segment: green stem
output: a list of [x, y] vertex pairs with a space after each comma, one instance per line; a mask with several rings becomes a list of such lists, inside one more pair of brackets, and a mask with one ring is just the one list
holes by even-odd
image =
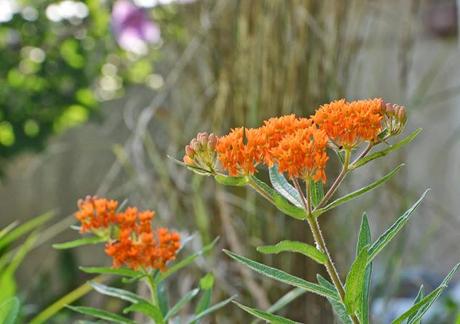
[[274, 204], [273, 198], [264, 190], [261, 188], [249, 175], [249, 181], [248, 183], [250, 186], [252, 188], [258, 193], [266, 199], [271, 203]]
[[153, 275], [149, 273], [146, 273], [147, 283], [149, 286], [151, 292], [151, 296], [152, 304], [155, 306], [159, 306], [159, 302], [157, 292], [157, 286], [153, 278]]
[[[324, 264], [330, 278], [337, 291], [342, 302], [344, 302], [345, 297], [345, 293], [344, 286], [340, 278], [337, 270], [334, 264], [330, 253], [328, 249], [320, 228], [317, 218], [314, 217], [312, 213], [308, 202], [311, 201], [311, 190], [309, 181], [306, 182], [307, 188], [307, 197], [304, 196], [299, 183], [297, 179], [294, 179], [293, 182], [301, 197], [307, 215], [306, 219], [310, 228], [318, 249], [324, 253], [327, 257], [326, 263]], [[358, 319], [355, 315], [352, 315], [351, 318], [354, 324], [358, 324], [360, 323]]]

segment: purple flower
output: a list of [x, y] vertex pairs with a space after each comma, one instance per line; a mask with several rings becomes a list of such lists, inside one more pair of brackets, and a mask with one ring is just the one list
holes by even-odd
[[145, 54], [148, 50], [147, 44], [158, 43], [161, 39], [159, 26], [149, 19], [146, 12], [143, 9], [136, 6], [128, 0], [117, 0], [113, 6], [112, 13], [112, 28], [118, 44], [125, 50], [138, 54]]

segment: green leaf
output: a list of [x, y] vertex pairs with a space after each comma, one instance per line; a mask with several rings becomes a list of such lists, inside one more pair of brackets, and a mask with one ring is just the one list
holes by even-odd
[[341, 301], [336, 289], [332, 283], [331, 283], [319, 274], [317, 274], [317, 279], [319, 284], [324, 287], [335, 291], [336, 297], [335, 299], [327, 298], [332, 307], [333, 310], [335, 314], [340, 320], [343, 324], [352, 324], [352, 320], [351, 319], [347, 313], [345, 306]]
[[154, 320], [156, 324], [161, 324], [165, 323], [165, 321], [161, 312], [159, 308], [147, 302], [142, 301], [144, 302], [139, 302], [135, 304], [132, 304], [128, 307], [124, 308], [123, 313], [125, 314], [131, 312], [138, 312], [143, 314]]
[[176, 272], [189, 265], [195, 261], [199, 256], [204, 255], [210, 251], [215, 245], [219, 239], [219, 237], [216, 238], [216, 239], [207, 245], [201, 250], [195, 253], [176, 263], [168, 268], [165, 272], [161, 273], [159, 277], [158, 276], [158, 281], [162, 281], [164, 280]]
[[368, 258], [368, 244], [367, 246], [362, 247], [358, 255], [352, 265], [346, 279], [345, 284], [345, 295], [344, 302], [348, 313], [352, 315], [356, 312], [360, 305], [364, 288], [365, 282], [365, 276]]
[[419, 129], [417, 129], [405, 138], [402, 140], [392, 145], [390, 145], [384, 149], [380, 151], [374, 153], [357, 161], [357, 162], [350, 166], [350, 169], [355, 169], [364, 165], [371, 161], [381, 157], [385, 156], [391, 152], [396, 150], [411, 142], [422, 130], [420, 127]]
[[33, 218], [29, 221], [13, 229], [3, 236], [0, 242], [0, 249], [13, 242], [20, 237], [27, 233], [32, 231], [46, 222], [53, 217], [54, 213], [52, 212], [49, 212]]
[[201, 289], [197, 288], [190, 291], [181, 298], [168, 312], [165, 316], [166, 321], [174, 316], [188, 303], [199, 293], [200, 290]]
[[321, 208], [313, 213], [317, 218], [321, 214], [358, 197], [370, 191], [383, 184], [389, 180], [401, 169], [404, 164], [402, 164], [393, 169], [392, 171], [381, 178], [364, 187], [350, 193], [344, 196], [339, 198], [322, 208]]
[[135, 322], [131, 320], [116, 314], [106, 311], [91, 307], [87, 307], [79, 306], [78, 307], [72, 306], [66, 306], [70, 309], [76, 312], [86, 315], [109, 321], [116, 323], [127, 324], [135, 324]]
[[142, 302], [146, 302], [145, 299], [144, 299], [136, 294], [126, 290], [117, 288], [110, 287], [105, 285], [93, 282], [90, 282], [90, 285], [98, 292], [104, 295], [118, 298], [135, 304], [135, 303]]
[[86, 273], [95, 274], [103, 274], [116, 275], [120, 276], [133, 278], [142, 275], [141, 273], [127, 268], [122, 268], [102, 267], [79, 267], [80, 270]]
[[300, 278], [296, 277], [281, 270], [271, 267], [265, 265], [244, 257], [236, 254], [227, 250], [223, 250], [225, 253], [235, 260], [247, 266], [254, 271], [264, 275], [268, 277], [293, 286], [297, 287], [302, 288], [310, 292], [326, 297], [335, 298], [334, 292], [321, 286], [317, 284], [312, 283]]
[[283, 308], [291, 302], [300, 296], [306, 293], [306, 290], [302, 288], [294, 288], [280, 298], [272, 305], [267, 309], [267, 312], [272, 313], [273, 313]]
[[[423, 291], [424, 289], [422, 284], [415, 299], [413, 305], [417, 304], [424, 296], [424, 292]], [[416, 313], [408, 317], [407, 322], [412, 322], [416, 315], [417, 315]], [[420, 324], [420, 321], [416, 322], [413, 323]]]
[[17, 321], [20, 305], [19, 299], [16, 297], [12, 297], [0, 304], [0, 319], [4, 319], [2, 321], [3, 324], [15, 324]]
[[281, 252], [293, 252], [302, 254], [308, 257], [321, 264], [325, 264], [327, 260], [327, 256], [322, 252], [317, 249], [313, 246], [302, 242], [285, 240], [280, 242], [275, 245], [262, 246], [257, 248], [257, 251], [266, 254], [277, 254]]
[[275, 190], [269, 186], [264, 182], [253, 176], [251, 176], [251, 180], [250, 184], [254, 187], [254, 189], [260, 193], [268, 200], [274, 205], [282, 212], [287, 215], [299, 220], [304, 220], [306, 216], [306, 213], [304, 209], [293, 205]]
[[167, 288], [165, 282], [160, 282], [158, 283], [157, 284], [157, 292], [158, 302], [158, 306], [163, 316], [168, 312], [169, 308], [169, 300]]
[[310, 184], [311, 196], [313, 207], [316, 207], [324, 197], [324, 192], [323, 183], [320, 181], [315, 182], [314, 180], [310, 180]]
[[249, 182], [249, 178], [246, 176], [241, 176], [233, 177], [219, 174], [214, 176], [215, 180], [219, 183], [223, 185], [230, 186], [244, 186]]
[[405, 320], [410, 317], [411, 321], [406, 324], [413, 324], [420, 320], [440, 295], [447, 286], [452, 277], [457, 270], [460, 265], [460, 263], [454, 266], [454, 267], [445, 278], [438, 288], [437, 288], [425, 297], [424, 297], [407, 311], [400, 316], [391, 323], [394, 324], [401, 324]]
[[269, 323], [280, 324], [294, 324], [298, 322], [296, 322], [291, 320], [277, 315], [272, 314], [268, 312], [246, 306], [239, 303], [235, 301], [232, 302], [242, 309], [253, 316], [264, 320]]
[[[372, 266], [372, 262], [367, 264], [364, 277], [364, 283], [363, 290], [358, 307], [357, 312], [360, 318], [361, 324], [369, 324], [369, 293], [371, 281]], [[363, 213], [361, 225], [356, 250], [356, 256], [358, 256], [360, 251], [365, 247], [371, 244], [371, 235], [368, 220], [366, 213]]]
[[413, 212], [419, 205], [426, 195], [430, 189], [427, 189], [417, 201], [401, 216], [397, 220], [390, 228], [386, 231], [373, 243], [369, 249], [369, 254], [368, 263], [370, 263], [385, 246], [394, 238], [408, 221], [410, 217]]
[[303, 207], [302, 200], [300, 196], [298, 191], [287, 181], [283, 174], [279, 173], [278, 168], [275, 164], [273, 167], [269, 168], [269, 173], [270, 181], [274, 189], [285, 198], [290, 202], [296, 206], [301, 208]]
[[[212, 293], [212, 289], [214, 285], [214, 277], [211, 273], [207, 273], [204, 277], [200, 279], [200, 288], [202, 292], [202, 294], [199, 300], [195, 309], [195, 314], [198, 314], [204, 311], [210, 306], [211, 302]], [[195, 323], [197, 322], [192, 322]]]
[[2, 239], [18, 225], [18, 222], [16, 221], [8, 225], [0, 231], [0, 243]]
[[196, 315], [190, 320], [189, 319], [188, 323], [192, 323], [198, 321], [202, 318], [218, 310], [223, 307], [236, 298], [236, 295], [229, 298], [218, 303], [217, 303]]
[[72, 241], [61, 243], [53, 244], [52, 247], [56, 249], [69, 249], [81, 246], [101, 243], [107, 241], [107, 239], [102, 237], [96, 236], [89, 236], [91, 237], [86, 237]]

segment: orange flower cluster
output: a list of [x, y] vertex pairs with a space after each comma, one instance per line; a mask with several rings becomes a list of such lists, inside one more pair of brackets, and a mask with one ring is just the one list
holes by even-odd
[[382, 125], [384, 102], [380, 99], [358, 100], [359, 101], [347, 102], [343, 99], [321, 106], [312, 118], [319, 128], [324, 130], [329, 138], [339, 146], [350, 148], [354, 147], [362, 141], [374, 141], [382, 129]]
[[165, 228], [152, 229], [151, 222], [154, 216], [154, 212], [150, 211], [139, 212], [136, 208], [131, 207], [126, 209], [124, 213], [117, 215], [117, 222], [119, 226], [119, 235], [118, 240], [110, 241], [106, 246], [105, 252], [113, 258], [113, 266], [118, 267], [125, 265], [132, 269], [145, 268], [164, 270], [168, 261], [175, 259], [176, 253], [180, 246], [180, 237], [178, 233], [172, 232]]
[[326, 182], [325, 168], [328, 157], [326, 153], [328, 138], [325, 132], [316, 128], [316, 126], [311, 126], [306, 128], [297, 130], [295, 133], [285, 136], [280, 142], [272, 151], [272, 158], [277, 161], [280, 172], [286, 172], [292, 178], [301, 178], [305, 179], [310, 177], [317, 181]]
[[115, 212], [119, 202], [113, 200], [109, 200], [102, 198], [88, 197], [84, 200], [79, 201], [78, 205], [79, 209], [76, 213], [76, 218], [82, 223], [81, 232], [93, 231], [98, 235], [98, 231], [105, 230], [106, 235], [113, 233], [113, 237], [111, 237], [106, 245], [105, 252], [113, 258], [113, 266], [118, 267], [125, 265], [132, 269], [145, 268], [164, 270], [168, 261], [175, 259], [176, 254], [180, 246], [180, 237], [178, 233], [169, 231], [167, 228], [161, 228], [153, 229], [151, 223], [155, 215], [154, 211], [138, 211], [138, 209], [133, 207], [129, 207], [123, 212]]
[[87, 196], [84, 200], [82, 199], [78, 201], [78, 206], [79, 210], [75, 213], [76, 218], [80, 221], [81, 225], [80, 231], [83, 233], [92, 230], [103, 229], [107, 228], [110, 224], [114, 222], [116, 217], [116, 210], [118, 206], [118, 202], [114, 200], [110, 200], [102, 198]]

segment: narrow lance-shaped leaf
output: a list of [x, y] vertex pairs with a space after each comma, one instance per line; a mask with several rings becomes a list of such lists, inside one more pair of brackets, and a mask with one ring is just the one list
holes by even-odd
[[282, 324], [296, 324], [297, 322], [291, 320], [277, 315], [272, 314], [268, 312], [246, 306], [234, 301], [232, 302], [242, 309], [253, 316], [264, 320], [269, 323]]
[[137, 271], [126, 268], [122, 268], [102, 267], [79, 267], [80, 270], [86, 273], [95, 274], [104, 274], [115, 275], [132, 278], [137, 277], [141, 275], [141, 273], [137, 272]]
[[321, 214], [334, 208], [345, 203], [357, 198], [362, 195], [374, 189], [383, 184], [389, 180], [401, 169], [404, 164], [401, 164], [394, 169], [390, 172], [381, 178], [364, 187], [350, 193], [344, 196], [337, 199], [324, 207], [317, 210], [312, 213], [317, 217], [321, 215]]
[[425, 297], [422, 298], [419, 302], [414, 305], [408, 310], [392, 322], [392, 324], [399, 324], [403, 323], [406, 319], [411, 318], [410, 323], [408, 320], [407, 324], [413, 324], [420, 320], [444, 290], [454, 274], [457, 270], [460, 265], [460, 263], [453, 268], [445, 278], [438, 288], [437, 288]]
[[276, 207], [282, 212], [287, 215], [299, 220], [304, 220], [306, 213], [304, 209], [293, 205], [280, 194], [264, 182], [253, 176], [251, 176], [251, 180], [250, 184], [256, 191], [260, 193]]
[[325, 264], [327, 260], [327, 256], [322, 252], [317, 249], [313, 246], [302, 242], [285, 240], [280, 242], [275, 245], [262, 246], [257, 248], [257, 251], [266, 254], [277, 254], [281, 252], [293, 252], [302, 254], [308, 257], [321, 264]]
[[352, 324], [352, 320], [351, 319], [347, 313], [345, 306], [340, 300], [339, 296], [336, 289], [333, 284], [319, 274], [317, 274], [317, 279], [319, 284], [324, 287], [335, 291], [336, 297], [335, 299], [327, 298], [332, 307], [333, 311], [343, 324]]
[[218, 303], [217, 303], [200, 313], [195, 315], [191, 320], [187, 322], [189, 324], [198, 321], [202, 318], [220, 309], [225, 306], [236, 298], [236, 295], [235, 295]]
[[[368, 263], [365, 271], [363, 291], [360, 300], [357, 311], [362, 324], [369, 324], [369, 293], [371, 281], [372, 266], [372, 262]], [[358, 256], [360, 251], [366, 246], [371, 245], [371, 235], [368, 220], [366, 213], [363, 213], [361, 225], [356, 250], [356, 256]]]
[[204, 311], [208, 308], [210, 307], [212, 295], [212, 289], [214, 285], [214, 277], [211, 273], [207, 273], [204, 277], [200, 279], [200, 288], [202, 292], [202, 294], [199, 300], [195, 309], [195, 314], [198, 314]]
[[79, 306], [78, 307], [72, 306], [67, 306], [67, 308], [79, 313], [90, 316], [100, 319], [112, 322], [112, 323], [131, 324], [135, 324], [135, 322], [131, 320], [116, 314], [106, 311], [91, 307], [87, 307]]
[[385, 246], [394, 238], [408, 221], [410, 217], [413, 212], [420, 204], [430, 189], [427, 189], [422, 195], [403, 215], [399, 217], [395, 223], [374, 242], [369, 249], [369, 254], [368, 263], [370, 263]]
[[183, 296], [169, 311], [165, 316], [166, 321], [174, 316], [188, 303], [199, 293], [200, 290], [201, 289], [197, 288], [190, 291]]
[[306, 290], [302, 288], [294, 288], [288, 292], [280, 298], [272, 305], [267, 309], [267, 312], [273, 313], [283, 308], [297, 298], [306, 293]]
[[15, 324], [17, 321], [20, 305], [19, 299], [16, 297], [12, 297], [0, 304], [0, 316], [3, 320], [2, 324]]
[[278, 168], [275, 164], [273, 167], [269, 168], [269, 172], [270, 180], [275, 190], [279, 193], [285, 198], [293, 204], [298, 207], [303, 207], [302, 200], [299, 193], [286, 179], [283, 174], [279, 173]]
[[316, 207], [324, 197], [324, 192], [323, 183], [320, 181], [315, 182], [314, 180], [310, 180], [311, 200], [314, 208], [315, 207]]
[[351, 169], [355, 169], [364, 165], [371, 161], [381, 157], [385, 156], [391, 152], [396, 150], [404, 146], [409, 143], [416, 138], [416, 136], [423, 130], [420, 128], [418, 129], [417, 129], [405, 138], [402, 140], [394, 144], [390, 145], [384, 149], [380, 151], [374, 153], [357, 161], [357, 162], [350, 167]]
[[[422, 284], [415, 299], [413, 305], [414, 305], [421, 301], [421, 300], [424, 296], [424, 288]], [[407, 321], [410, 322], [414, 319], [417, 314], [416, 313], [408, 317]], [[421, 323], [417, 322], [419, 323], [415, 322], [413, 323], [419, 324]]]
[[138, 312], [143, 314], [147, 316], [155, 321], [155, 324], [164, 324], [165, 322], [159, 308], [147, 302], [139, 302], [135, 304], [132, 304], [124, 309], [123, 312], [125, 314], [131, 312]]
[[145, 302], [146, 302], [146, 300], [132, 292], [123, 289], [110, 287], [108, 286], [93, 282], [90, 282], [90, 285], [98, 292], [104, 295], [105, 295], [118, 298], [132, 303]]
[[86, 237], [72, 241], [62, 243], [52, 244], [53, 248], [58, 249], [69, 249], [81, 246], [88, 245], [96, 244], [104, 242], [107, 240], [106, 238], [97, 236], [88, 236], [90, 237]]
[[345, 297], [344, 302], [348, 313], [352, 315], [356, 312], [360, 304], [364, 286], [365, 280], [365, 276], [366, 268], [368, 257], [368, 244], [362, 248], [352, 265], [346, 279], [345, 286]]
[[226, 250], [224, 250], [225, 253], [235, 260], [247, 266], [254, 271], [255, 271], [268, 277], [293, 286], [302, 288], [310, 292], [326, 297], [335, 298], [334, 292], [317, 284], [312, 283], [287, 273], [281, 270], [260, 263]]

